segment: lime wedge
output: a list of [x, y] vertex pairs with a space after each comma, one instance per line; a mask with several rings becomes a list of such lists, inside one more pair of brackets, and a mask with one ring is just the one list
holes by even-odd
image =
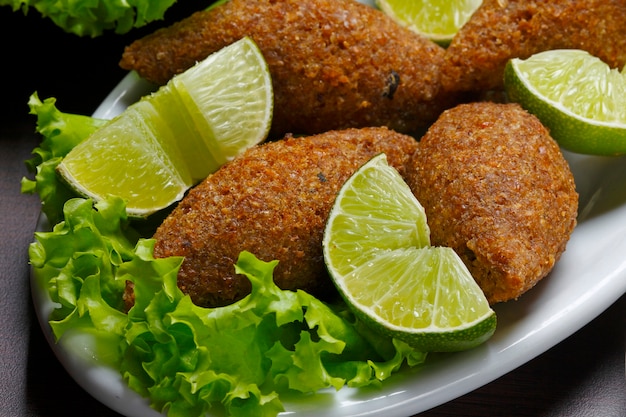
[[475, 347], [489, 338], [495, 331], [496, 317], [486, 298], [457, 254], [450, 248], [430, 246], [429, 231], [424, 210], [398, 172], [387, 164], [386, 156], [381, 153], [362, 166], [342, 187], [330, 212], [323, 238], [323, 252], [328, 271], [343, 298], [359, 318], [376, 330], [404, 341], [423, 351], [456, 351]]
[[128, 108], [70, 151], [56, 169], [67, 183], [79, 193], [98, 201], [110, 194], [126, 199], [128, 215], [143, 217], [162, 209], [179, 200], [190, 187], [248, 148], [264, 140], [269, 132], [273, 107], [273, 92], [269, 70], [259, 49], [250, 38], [243, 38], [208, 57], [183, 73], [175, 77], [166, 85]]
[[451, 0], [447, 1], [431, 0], [376, 0], [377, 6], [386, 14], [398, 23], [419, 34], [423, 35], [444, 46], [448, 45], [456, 33], [469, 19], [482, 3], [482, 0]]
[[509, 99], [519, 103], [527, 110], [537, 116], [545, 126], [549, 128], [552, 136], [563, 148], [577, 153], [603, 155], [620, 155], [626, 153], [626, 74], [610, 67], [601, 60], [582, 50], [553, 50], [535, 54], [527, 59], [513, 59], [508, 62], [505, 71], [505, 86]]

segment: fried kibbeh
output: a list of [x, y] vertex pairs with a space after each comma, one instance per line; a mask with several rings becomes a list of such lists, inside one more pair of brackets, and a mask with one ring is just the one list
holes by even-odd
[[[325, 268], [321, 244], [324, 226], [336, 195], [343, 184], [358, 168], [376, 154], [385, 152], [391, 165], [404, 174], [406, 164], [418, 145], [414, 138], [383, 128], [365, 128], [329, 132], [314, 136], [296, 138], [290, 137], [255, 147], [221, 168], [190, 191], [156, 231], [154, 257], [185, 256], [178, 277], [178, 285], [197, 305], [214, 307], [229, 304], [245, 296], [250, 290], [250, 284], [246, 277], [235, 274], [234, 266], [241, 251], [247, 250], [263, 261], [279, 260], [273, 276], [276, 284], [283, 289], [303, 289], [322, 298], [327, 294], [334, 294], [334, 288]], [[127, 302], [132, 300], [127, 291]]]
[[418, 149], [411, 159], [406, 179], [417, 198], [425, 208], [433, 245], [452, 247], [465, 263], [491, 304], [518, 298], [549, 273], [563, 252], [576, 224], [578, 197], [571, 171], [558, 146], [538, 119], [528, 113], [516, 104], [499, 104], [483, 102], [460, 105], [444, 112], [420, 141]]
[[484, 0], [480, 7], [454, 37], [446, 52], [442, 81], [444, 91], [462, 91], [479, 93], [488, 90], [501, 90], [503, 85], [503, 73], [507, 61], [512, 58], [527, 58], [536, 53], [553, 49], [583, 49], [603, 60], [611, 67], [621, 69], [626, 63], [626, 37], [623, 33], [626, 22], [626, 2], [622, 0]]
[[398, 25], [380, 11], [352, 0], [231, 0], [209, 10], [198, 12], [169, 27], [157, 31], [127, 46], [120, 62], [122, 68], [135, 71], [143, 77], [158, 84], [164, 84], [174, 75], [183, 71], [211, 53], [248, 35], [257, 43], [267, 62], [273, 81], [275, 103], [271, 137], [282, 137], [285, 133], [310, 134], [353, 127], [386, 126], [399, 132], [408, 133], [423, 130], [432, 123], [453, 98], [440, 98], [440, 71], [445, 51], [433, 42]]

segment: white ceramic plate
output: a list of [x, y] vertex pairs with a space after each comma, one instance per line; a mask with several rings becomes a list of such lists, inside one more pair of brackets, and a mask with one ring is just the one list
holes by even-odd
[[[313, 396], [285, 399], [286, 415], [301, 417], [310, 416], [354, 416], [379, 415], [383, 411], [387, 417], [412, 415], [454, 399], [491, 381], [527, 362], [578, 330], [606, 309], [626, 291], [626, 158], [594, 157], [566, 154], [575, 177], [580, 197], [579, 223], [572, 236], [566, 251], [551, 274], [517, 301], [497, 305], [498, 327], [494, 336], [485, 344], [475, 349], [461, 353], [430, 356], [425, 365], [401, 372], [384, 382], [380, 389], [355, 389], [345, 388], [339, 391], [323, 391]], [[33, 294], [38, 317], [55, 353], [73, 378], [95, 398], [119, 413], [131, 417], [153, 417], [162, 415], [149, 408], [147, 401], [127, 388], [116, 371], [94, 364], [89, 344], [76, 335], [66, 343], [54, 344], [46, 318], [53, 306], [45, 291], [37, 287], [33, 279]], [[129, 73], [94, 112], [94, 117], [111, 118], [153, 88], [134, 73]], [[46, 225], [40, 224], [39, 229], [45, 229]]]

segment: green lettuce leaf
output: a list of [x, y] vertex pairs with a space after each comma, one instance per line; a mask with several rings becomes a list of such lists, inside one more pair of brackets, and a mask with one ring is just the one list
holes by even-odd
[[123, 312], [123, 301], [124, 281], [118, 278], [117, 269], [126, 262], [132, 262], [136, 257], [132, 242], [138, 242], [138, 237], [129, 226], [123, 201], [117, 198], [102, 201], [94, 207], [91, 200], [76, 198], [69, 200], [65, 206], [65, 221], [59, 223], [49, 232], [36, 232], [34, 241], [29, 248], [29, 256], [36, 282], [42, 291], [46, 291], [55, 306], [49, 318], [49, 323], [56, 339], [61, 340], [66, 333], [86, 333], [92, 335], [94, 349], [101, 353], [106, 362], [114, 366], [120, 363], [119, 348], [128, 318]]
[[137, 304], [128, 312], [131, 324], [126, 337], [128, 345], [123, 366], [124, 377], [132, 388], [150, 397], [156, 410], [167, 410], [170, 416], [202, 415], [218, 404], [233, 416], [273, 416], [284, 409], [279, 394], [289, 392], [312, 393], [324, 388], [340, 389], [345, 385], [359, 387], [378, 383], [406, 362], [414, 364], [423, 362], [425, 354], [393, 340], [382, 338], [385, 348], [379, 349], [368, 342], [367, 337], [357, 331], [354, 320], [305, 292], [280, 290], [273, 282], [273, 271], [277, 262], [263, 262], [244, 250], [235, 266], [237, 273], [245, 275], [252, 283], [252, 293], [240, 301], [225, 307], [209, 309], [196, 306], [176, 287], [176, 275], [165, 276], [161, 288], [153, 282], [134, 280]]
[[112, 30], [120, 35], [126, 33], [134, 27], [141, 27], [152, 21], [163, 19], [165, 11], [174, 4], [176, 0], [78, 0], [69, 1], [47, 0], [0, 0], [0, 6], [10, 6], [15, 11], [21, 10], [26, 14], [31, 8], [38, 11], [44, 17], [49, 18], [58, 26], [67, 32], [82, 36], [96, 37], [102, 35], [105, 31]]
[[22, 178], [21, 191], [28, 194], [37, 193], [42, 203], [42, 210], [51, 224], [57, 224], [62, 218], [63, 206], [67, 200], [77, 196], [67, 185], [60, 180], [55, 171], [57, 166], [65, 155], [75, 146], [104, 124], [107, 120], [92, 118], [92, 117], [61, 112], [55, 107], [56, 100], [52, 98], [45, 99], [43, 103], [35, 92], [29, 100], [30, 113], [37, 116], [37, 132], [42, 135], [43, 139], [39, 146], [33, 150], [33, 158], [26, 161], [27, 169], [35, 175], [34, 179]]
[[[95, 360], [119, 370], [130, 388], [149, 398], [153, 407], [173, 417], [199, 416], [217, 408], [233, 416], [274, 416], [284, 409], [281, 397], [288, 393], [313, 393], [323, 388], [339, 389], [345, 386], [360, 387], [378, 384], [406, 364], [412, 366], [423, 362], [426, 355], [401, 342], [376, 335], [356, 320], [344, 304], [334, 305], [326, 304], [305, 292], [280, 290], [273, 282], [273, 271], [277, 262], [262, 262], [248, 252], [242, 252], [234, 268], [252, 283], [252, 293], [236, 303], [221, 308], [203, 308], [195, 305], [177, 286], [177, 275], [182, 259], [177, 257], [156, 259], [152, 256], [154, 240], [139, 237], [127, 219], [124, 202], [118, 198], [112, 197], [94, 204], [89, 199], [73, 198], [64, 205], [64, 219], [49, 232], [38, 232], [30, 248], [30, 256], [38, 287], [45, 289], [56, 306], [50, 317], [50, 324], [57, 341], [72, 337], [77, 333], [91, 335]], [[124, 289], [128, 280], [134, 284], [134, 305], [126, 312], [123, 301]]]

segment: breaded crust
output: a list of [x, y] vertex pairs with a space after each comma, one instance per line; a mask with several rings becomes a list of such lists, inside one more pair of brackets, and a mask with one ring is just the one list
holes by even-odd
[[252, 148], [207, 178], [187, 195], [156, 231], [154, 255], [158, 257], [181, 256], [185, 258], [178, 276], [178, 285], [197, 304], [203, 306], [218, 306], [232, 303], [249, 293], [251, 287], [247, 278], [235, 274], [234, 265], [241, 251], [248, 250], [264, 261], [279, 260], [274, 276], [277, 285], [285, 289], [303, 289], [322, 297], [332, 286], [324, 264], [321, 243], [325, 222], [336, 195], [347, 178], [373, 156], [385, 152], [390, 163], [402, 173], [417, 144], [413, 138], [384, 128], [366, 128], [330, 132], [311, 137], [289, 138]]
[[443, 62], [444, 50], [434, 43], [398, 25], [380, 11], [351, 0], [232, 0], [211, 10], [198, 12], [168, 28], [162, 29], [134, 42], [125, 49], [120, 64], [123, 68], [137, 71], [141, 76], [158, 84], [164, 84], [175, 74], [180, 73], [211, 53], [245, 36], [250, 36], [259, 46], [268, 64], [273, 81], [275, 106], [271, 137], [282, 137], [285, 133], [310, 134], [352, 127], [385, 126], [400, 132], [412, 133], [431, 123], [448, 104], [440, 96], [440, 69]]
[[598, 57], [612, 67], [621, 69], [626, 63], [626, 37], [623, 30], [626, 25], [626, 2], [622, 0], [484, 0], [482, 5], [456, 35], [447, 49], [442, 77], [443, 88], [447, 91], [464, 91], [477, 92], [502, 88], [504, 67], [509, 59], [517, 57], [525, 59], [533, 54], [550, 49], [583, 49]]
[[564, 250], [576, 223], [578, 196], [569, 166], [556, 143], [539, 121], [516, 104], [498, 104], [485, 102], [462, 105], [446, 111], [421, 139], [418, 149], [412, 157], [407, 175], [407, 181], [418, 199], [424, 206], [431, 231], [432, 244], [452, 247], [459, 255], [485, 293], [490, 303], [516, 299], [549, 273]]

